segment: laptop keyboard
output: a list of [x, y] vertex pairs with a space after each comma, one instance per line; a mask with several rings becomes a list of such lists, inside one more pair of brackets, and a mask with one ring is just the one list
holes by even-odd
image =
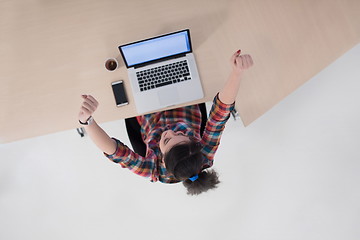
[[144, 91], [164, 86], [171, 84], [188, 80], [191, 80], [191, 78], [188, 65], [186, 60], [166, 65], [150, 69], [137, 72], [137, 76], [139, 85], [141, 91]]

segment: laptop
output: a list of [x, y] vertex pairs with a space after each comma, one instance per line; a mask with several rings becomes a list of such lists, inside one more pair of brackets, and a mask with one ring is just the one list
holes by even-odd
[[200, 99], [204, 97], [203, 91], [192, 49], [189, 29], [184, 30], [152, 38], [120, 46], [119, 49], [126, 65], [136, 107], [138, 113], [141, 114], [184, 103]]

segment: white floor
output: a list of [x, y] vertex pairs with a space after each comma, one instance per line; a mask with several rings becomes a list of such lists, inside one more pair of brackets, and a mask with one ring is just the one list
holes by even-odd
[[[82, 138], [73, 130], [7, 144], [0, 146], [0, 239], [8, 240], [13, 239], [108, 239], [238, 239], [285, 240], [338, 239], [355, 240], [360, 239], [360, 188], [360, 124], [360, 45], [358, 45], [287, 98], [247, 128], [238, 121], [229, 120], [216, 156], [215, 168], [219, 172], [222, 183], [218, 189], [197, 197], [187, 196], [182, 185], [167, 185], [159, 183], [150, 183], [147, 179], [139, 177], [107, 160], [96, 148], [88, 137]], [[102, 125], [109, 134], [128, 142], [122, 120]]]

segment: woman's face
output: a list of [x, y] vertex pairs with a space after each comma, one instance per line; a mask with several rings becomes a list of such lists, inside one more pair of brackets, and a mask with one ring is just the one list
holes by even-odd
[[164, 154], [170, 150], [171, 148], [177, 144], [182, 143], [190, 142], [190, 138], [183, 133], [179, 131], [175, 132], [171, 130], [166, 130], [168, 131], [164, 131], [161, 136], [159, 146], [162, 153], [163, 154]]

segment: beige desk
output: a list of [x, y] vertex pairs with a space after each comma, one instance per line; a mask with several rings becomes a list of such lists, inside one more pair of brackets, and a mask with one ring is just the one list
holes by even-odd
[[[103, 66], [106, 58], [119, 56], [117, 45], [186, 28], [191, 29], [194, 50], [206, 96], [200, 101], [210, 101], [226, 80], [230, 71], [229, 58], [234, 51], [240, 48], [246, 53], [251, 53], [256, 65], [245, 75], [237, 100], [237, 108], [244, 124], [248, 125], [313, 76], [360, 41], [360, 1], [356, 0], [207, 0], [186, 0], [178, 1], [160, 0], [148, 1], [140, 0], [124, 1], [114, 0], [96, 1], [74, 0], [72, 1], [0, 1], [0, 107], [1, 111], [0, 128], [0, 142], [3, 143], [46, 134], [78, 127], [77, 114], [81, 101], [80, 94], [91, 94], [99, 100], [100, 106], [95, 116], [99, 123], [137, 115], [133, 104], [119, 108], [115, 107], [110, 83], [116, 80], [124, 79], [128, 94], [131, 90], [124, 65], [114, 72], [107, 72]], [[134, 100], [129, 96], [130, 104]]]

